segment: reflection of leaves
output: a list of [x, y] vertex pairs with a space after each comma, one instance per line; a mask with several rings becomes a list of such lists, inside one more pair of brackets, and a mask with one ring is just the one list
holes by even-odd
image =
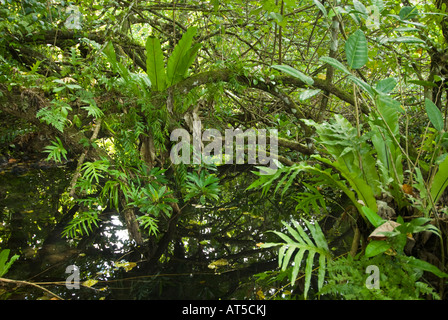
[[219, 267], [226, 266], [228, 265], [228, 261], [225, 259], [220, 259], [215, 261], [214, 261], [208, 265], [208, 268], [213, 269], [217, 269]]

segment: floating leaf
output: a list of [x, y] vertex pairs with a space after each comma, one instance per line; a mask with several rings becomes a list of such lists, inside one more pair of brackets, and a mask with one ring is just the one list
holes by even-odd
[[81, 284], [86, 287], [91, 287], [95, 285], [97, 282], [98, 284], [98, 280], [92, 279], [90, 279], [86, 281]]
[[219, 259], [215, 261], [214, 261], [208, 265], [208, 268], [213, 269], [218, 269], [216, 268], [224, 266], [228, 265], [228, 261], [225, 259]]
[[114, 265], [118, 268], [122, 267], [123, 268], [124, 268], [126, 272], [127, 272], [131, 270], [136, 266], [137, 266], [137, 263], [133, 262], [115, 262]]

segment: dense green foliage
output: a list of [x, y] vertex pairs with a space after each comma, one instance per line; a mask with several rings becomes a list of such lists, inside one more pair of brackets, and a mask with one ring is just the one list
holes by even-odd
[[[183, 263], [192, 271], [228, 274], [229, 287], [197, 296], [210, 298], [307, 299], [446, 299], [447, 237], [448, 136], [446, 131], [448, 59], [448, 1], [326, 1], [312, 0], [138, 1], [82, 0], [78, 1], [2, 0], [0, 10], [0, 135], [2, 160], [32, 155], [58, 165], [73, 161], [76, 165], [69, 172], [71, 183], [58, 195], [61, 205], [55, 213], [54, 226], [63, 224], [62, 237], [79, 244], [90, 239], [110, 211], [118, 211], [140, 255], [138, 273], [145, 275]], [[267, 167], [262, 175], [258, 164], [227, 162], [226, 154], [217, 165], [191, 152], [199, 162], [175, 164], [169, 154], [176, 143], [169, 136], [177, 128], [195, 135], [194, 121], [200, 120], [203, 128], [223, 132], [227, 129], [278, 129], [277, 171]], [[366, 287], [366, 267], [373, 265], [380, 269], [378, 290]], [[9, 251], [0, 251], [0, 275], [9, 269], [17, 256], [6, 263]], [[10, 235], [0, 236], [0, 247], [7, 250]]]

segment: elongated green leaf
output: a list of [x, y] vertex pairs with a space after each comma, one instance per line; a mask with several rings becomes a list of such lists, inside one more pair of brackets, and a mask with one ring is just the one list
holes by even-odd
[[114, 45], [110, 42], [109, 41], [105, 47], [104, 46], [103, 52], [106, 56], [107, 57], [109, 62], [112, 66], [113, 70], [116, 66], [117, 61], [116, 59], [116, 55], [113, 46]]
[[371, 86], [361, 79], [352, 75], [348, 77], [351, 81], [368, 93], [373, 99], [377, 94], [378, 93], [376, 89]]
[[371, 241], [367, 246], [365, 252], [365, 256], [368, 257], [372, 257], [384, 252], [388, 250], [391, 246], [388, 242], [384, 241]]
[[0, 277], [7, 273], [12, 264], [19, 258], [19, 255], [15, 255], [11, 257], [9, 261], [8, 260], [7, 262], [10, 251], [10, 249], [5, 249], [0, 251]]
[[335, 59], [330, 57], [320, 57], [319, 60], [330, 65], [339, 70], [345, 73], [350, 75], [351, 74], [350, 72], [342, 63]]
[[349, 36], [346, 42], [345, 47], [345, 51], [347, 59], [348, 65], [353, 69], [359, 69], [367, 63], [368, 59], [368, 52], [367, 41], [365, 36], [363, 32], [359, 29]]
[[322, 288], [324, 283], [326, 270], [326, 261], [327, 257], [324, 255], [320, 255], [319, 257], [319, 261], [318, 280], [318, 290], [320, 291]]
[[[372, 189], [365, 180], [352, 173], [347, 167], [344, 163], [338, 161], [334, 162], [329, 161], [328, 159], [317, 156], [313, 157], [333, 167], [338, 170], [341, 174], [349, 183], [353, 190], [355, 190], [360, 200], [362, 200], [364, 204], [373, 210], [376, 210], [377, 208], [375, 195]], [[349, 196], [353, 203], [360, 213], [364, 216], [364, 214], [361, 209], [361, 206], [353, 195], [353, 191], [352, 193], [351, 190], [347, 190], [347, 187], [340, 181], [333, 179], [331, 179], [335, 182], [337, 182], [337, 186], [342, 190]]]
[[177, 72], [175, 76], [175, 82], [177, 82], [187, 77], [188, 73], [188, 69], [192, 64], [196, 58], [197, 54], [199, 50], [202, 46], [202, 44], [196, 44], [188, 50], [184, 56], [183, 55], [182, 61]]
[[322, 3], [318, 0], [313, 0], [314, 4], [317, 6], [324, 16], [325, 17], [327, 17], [327, 12], [325, 8]]
[[426, 98], [425, 101], [425, 108], [429, 119], [432, 124], [436, 130], [441, 131], [444, 129], [444, 123], [442, 114], [438, 107], [430, 100]]
[[285, 225], [289, 232], [299, 243], [303, 243], [304, 242], [302, 238], [297, 232], [296, 230], [295, 230], [285, 222], [283, 220], [283, 225]]
[[316, 222], [316, 224], [312, 224], [312, 223], [304, 219], [303, 219], [311, 233], [314, 240], [315, 240], [317, 247], [322, 248], [328, 250], [328, 247], [327, 242], [323, 233], [320, 227]]
[[303, 259], [304, 254], [306, 251], [306, 250], [302, 248], [301, 250], [300, 248], [294, 259], [294, 266], [292, 271], [291, 280], [291, 284], [294, 285], [297, 278], [298, 273], [300, 269], [301, 264]]
[[392, 32], [420, 32], [420, 29], [416, 28], [408, 27], [399, 27], [394, 29], [393, 28]]
[[302, 92], [299, 96], [299, 100], [302, 101], [308, 100], [309, 99], [313, 97], [319, 93], [320, 93], [321, 90], [319, 89], [315, 89], [313, 90], [306, 90]]
[[409, 36], [401, 36], [403, 37], [399, 37], [391, 38], [387, 39], [387, 42], [407, 43], [420, 43], [425, 44], [425, 42], [424, 40]]
[[297, 221], [293, 220], [293, 223], [297, 230], [299, 231], [301, 238], [305, 240], [306, 241], [302, 243], [305, 243], [311, 246], [314, 246], [314, 244], [311, 239], [310, 239], [306, 233]]
[[369, 208], [363, 205], [362, 210], [364, 213], [364, 214], [372, 225], [376, 228], [378, 227], [385, 222], [376, 212]]
[[281, 238], [288, 244], [294, 244], [295, 242], [289, 237], [283, 233], [278, 231], [270, 231], [272, 232], [279, 236]]
[[118, 72], [125, 81], [129, 81], [129, 71], [122, 63], [118, 62], [114, 48], [112, 42], [108, 42], [108, 43], [103, 50], [103, 52], [106, 56], [114, 72]]
[[284, 254], [281, 270], [284, 271], [285, 271], [290, 261], [291, 257], [293, 253], [296, 249], [293, 245], [286, 250], [285, 256]]
[[305, 277], [304, 294], [305, 300], [310, 287], [311, 282], [311, 278], [313, 266], [313, 262], [315, 254], [315, 251], [309, 251], [306, 263], [305, 272]]
[[103, 52], [106, 56], [114, 72], [118, 72], [120, 75], [124, 80], [124, 81], [129, 82], [130, 78], [129, 71], [122, 63], [118, 62], [112, 42], [109, 41], [107, 45], [104, 47]]
[[279, 246], [282, 244], [278, 243], [263, 243], [259, 245], [262, 248], [269, 248], [277, 246]]
[[[334, 186], [345, 193], [349, 198], [352, 202], [353, 205], [357, 208], [359, 212], [363, 215], [361, 208], [362, 206], [359, 204], [353, 191], [348, 188], [345, 183], [336, 176], [331, 174], [330, 170], [322, 170], [318, 168], [310, 166], [304, 166], [304, 169], [308, 171], [308, 172], [320, 174], [329, 184]], [[331, 164], [331, 162], [326, 159], [316, 155], [313, 155], [313, 157], [325, 163]]]
[[438, 203], [437, 202], [447, 186], [448, 186], [448, 157], [446, 157], [444, 161], [440, 164], [437, 172], [435, 175], [430, 189], [430, 193], [433, 199], [434, 203]]
[[419, 80], [409, 80], [406, 82], [416, 84], [421, 86], [437, 88], [438, 86], [434, 83], [429, 81]]
[[[191, 59], [188, 58], [184, 59], [184, 57], [189, 51], [191, 47], [193, 38], [197, 31], [197, 27], [190, 27], [183, 35], [181, 39], [174, 49], [171, 55], [168, 60], [167, 65], [167, 87], [171, 86], [178, 82], [181, 78], [180, 75], [184, 75], [185, 71], [190, 66], [185, 66]], [[192, 53], [190, 50], [190, 56]], [[197, 53], [198, 48], [196, 48]]]
[[7, 260], [9, 255], [10, 249], [5, 249], [1, 251], [0, 252], [0, 276], [1, 276], [6, 273], [5, 270]]
[[157, 91], [163, 91], [166, 86], [166, 77], [164, 65], [164, 60], [160, 42], [158, 38], [152, 36], [147, 38], [146, 45], [146, 71], [148, 75], [152, 85], [152, 90]]
[[285, 246], [280, 247], [278, 254], [279, 258], [278, 256], [278, 265], [281, 269], [282, 267], [282, 265], [283, 259], [285, 255], [285, 251], [286, 251], [288, 247], [284, 245]]
[[306, 75], [294, 68], [287, 65], [272, 65], [271, 67], [278, 70], [288, 74], [300, 80], [309, 85], [313, 85], [314, 84], [314, 80], [310, 77]]

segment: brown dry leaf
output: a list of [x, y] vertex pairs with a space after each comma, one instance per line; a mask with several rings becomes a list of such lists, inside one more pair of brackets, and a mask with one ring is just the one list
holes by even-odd
[[378, 227], [370, 234], [368, 238], [370, 239], [379, 240], [383, 240], [387, 238], [387, 236], [383, 234], [385, 233], [383, 232], [392, 232], [396, 227], [400, 226], [400, 224], [394, 221], [390, 220], [384, 223]]

